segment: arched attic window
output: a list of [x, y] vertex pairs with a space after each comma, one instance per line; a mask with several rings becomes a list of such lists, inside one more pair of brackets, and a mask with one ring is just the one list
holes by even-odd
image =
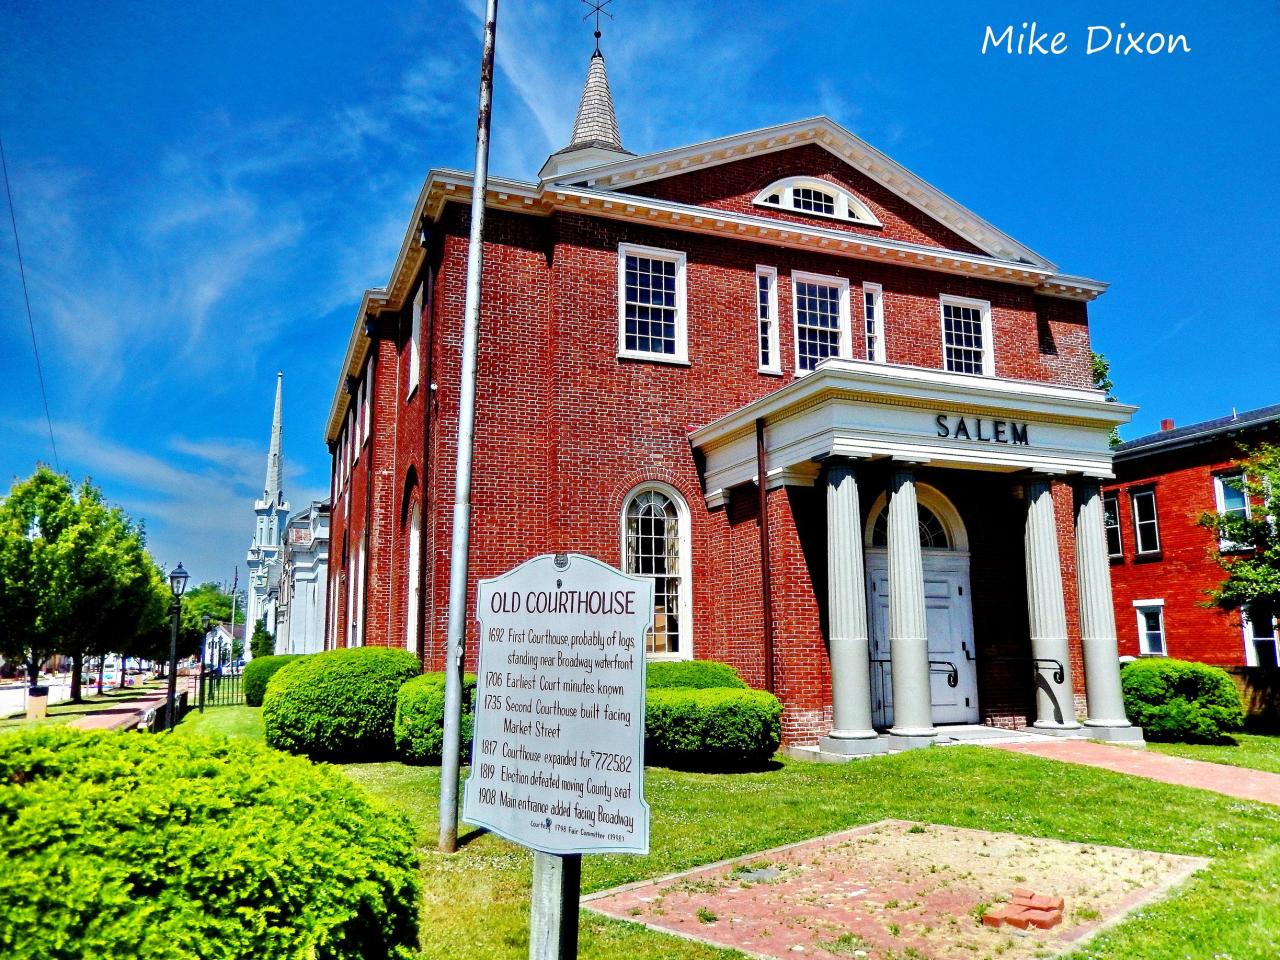
[[875, 227], [883, 226], [868, 206], [848, 191], [830, 182], [819, 179], [806, 177], [792, 177], [776, 181], [760, 193], [753, 201], [755, 205], [768, 208], [781, 209], [809, 216], [818, 216]]

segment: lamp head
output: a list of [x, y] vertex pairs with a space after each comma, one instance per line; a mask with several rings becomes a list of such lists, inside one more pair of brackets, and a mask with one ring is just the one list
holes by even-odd
[[180, 562], [175, 569], [170, 572], [169, 577], [169, 582], [173, 596], [180, 599], [185, 590], [189, 575]]

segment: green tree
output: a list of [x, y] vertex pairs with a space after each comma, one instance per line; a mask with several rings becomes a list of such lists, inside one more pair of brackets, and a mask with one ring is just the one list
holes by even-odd
[[[1107, 402], [1118, 402], [1113, 392], [1114, 384], [1110, 375], [1111, 365], [1109, 360], [1101, 353], [1093, 351], [1091, 356], [1092, 362], [1092, 376], [1094, 388], [1104, 392]], [[1111, 448], [1117, 447], [1121, 442], [1118, 430], [1113, 427], [1110, 432], [1109, 444]]]
[[1201, 516], [1199, 523], [1217, 534], [1212, 554], [1225, 573], [1223, 583], [1209, 591], [1207, 605], [1227, 610], [1238, 610], [1249, 607], [1265, 611], [1280, 611], [1280, 538], [1277, 534], [1276, 518], [1280, 516], [1280, 446], [1265, 444], [1252, 451], [1246, 451], [1242, 479], [1224, 478], [1223, 482], [1243, 491], [1250, 505], [1248, 515], [1207, 513]]
[[265, 617], [258, 619], [250, 640], [250, 651], [253, 658], [274, 655], [274, 636], [267, 630]]

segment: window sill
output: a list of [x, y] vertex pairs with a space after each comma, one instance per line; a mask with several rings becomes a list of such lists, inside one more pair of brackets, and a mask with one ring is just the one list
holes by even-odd
[[1119, 565], [1125, 563], [1125, 558], [1123, 554], [1118, 555], [1109, 555], [1108, 558], [1111, 565]]
[[781, 369], [763, 368], [758, 368], [757, 372], [762, 375], [777, 377], [781, 377], [785, 374]]
[[1153, 552], [1136, 554], [1133, 560], [1134, 563], [1147, 563], [1160, 562], [1164, 559], [1161, 551], [1155, 551]]
[[621, 360], [649, 362], [675, 366], [691, 367], [691, 363], [686, 357], [625, 351], [620, 351], [617, 355], [617, 359]]
[[1167, 658], [1168, 656], [1167, 652], [1143, 652], [1139, 654], [1139, 658]]

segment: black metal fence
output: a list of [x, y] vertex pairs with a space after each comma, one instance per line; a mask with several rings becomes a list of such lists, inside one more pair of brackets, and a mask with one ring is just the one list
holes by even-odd
[[202, 712], [207, 708], [224, 706], [245, 705], [245, 700], [242, 668], [224, 668], [220, 670], [207, 670], [201, 678], [198, 700], [198, 708]]

